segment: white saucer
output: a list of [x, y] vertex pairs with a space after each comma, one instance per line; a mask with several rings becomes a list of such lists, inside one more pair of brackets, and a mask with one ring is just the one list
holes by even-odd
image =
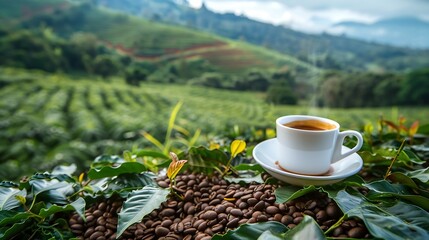
[[[302, 186], [315, 185], [322, 185], [333, 184], [359, 172], [363, 165], [363, 159], [356, 153], [342, 159], [331, 165], [331, 168], [328, 174], [319, 176], [303, 175], [282, 170], [276, 165], [276, 161], [279, 159], [277, 150], [278, 146], [277, 138], [273, 138], [262, 142], [255, 146], [253, 150], [253, 156], [257, 163], [261, 165], [269, 174], [278, 179], [289, 184]], [[343, 145], [343, 151], [349, 149]]]

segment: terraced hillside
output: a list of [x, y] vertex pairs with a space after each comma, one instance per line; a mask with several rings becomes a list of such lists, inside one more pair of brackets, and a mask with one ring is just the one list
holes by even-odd
[[[22, 0], [9, 5], [4, 2], [0, 4], [0, 8], [5, 13], [2, 17], [4, 21], [17, 28], [24, 27], [30, 29], [43, 27], [52, 29], [55, 34], [68, 39], [77, 33], [89, 33], [95, 35], [99, 42], [121, 54], [129, 56], [144, 62], [160, 64], [176, 60], [205, 59], [219, 71], [231, 73], [243, 72], [253, 68], [270, 69], [277, 69], [286, 65], [290, 68], [299, 68], [305, 71], [312, 70], [312, 66], [293, 57], [277, 53], [260, 47], [256, 47], [242, 42], [229, 40], [215, 35], [178, 26], [162, 24], [123, 14], [117, 13], [96, 7], [88, 3], [83, 4], [62, 0], [39, 1], [33, 0]], [[29, 14], [25, 9], [34, 5], [35, 10]]]

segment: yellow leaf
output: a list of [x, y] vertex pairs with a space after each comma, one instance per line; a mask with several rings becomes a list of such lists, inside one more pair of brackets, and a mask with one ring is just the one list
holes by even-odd
[[409, 134], [410, 136], [414, 136], [417, 132], [419, 127], [419, 121], [415, 121], [410, 127], [409, 130]]
[[232, 158], [236, 157], [239, 153], [243, 152], [246, 147], [246, 143], [242, 140], [234, 140], [231, 144], [231, 154]]
[[79, 183], [82, 183], [84, 179], [85, 173], [82, 173], [80, 174], [78, 179]]
[[209, 150], [210, 149], [211, 150], [220, 149], [220, 144], [219, 144], [215, 142], [210, 142]]
[[173, 180], [179, 172], [183, 166], [187, 161], [188, 160], [178, 160], [178, 158], [176, 154], [172, 152], [170, 152], [170, 156], [172, 159], [172, 161], [169, 166], [167, 170], [167, 177], [171, 180]]

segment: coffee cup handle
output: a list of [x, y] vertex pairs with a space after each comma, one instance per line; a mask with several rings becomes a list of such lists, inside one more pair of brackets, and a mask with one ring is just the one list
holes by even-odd
[[[363, 140], [362, 136], [359, 132], [351, 130], [347, 130], [339, 133], [337, 138], [336, 145], [333, 156], [332, 160], [332, 164], [356, 152], [361, 148], [363, 144]], [[346, 136], [353, 136], [357, 138], [357, 144], [351, 149], [343, 153], [342, 148], [344, 140]]]

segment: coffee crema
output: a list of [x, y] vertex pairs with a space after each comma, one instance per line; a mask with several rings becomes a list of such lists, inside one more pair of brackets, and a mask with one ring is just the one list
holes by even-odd
[[284, 126], [297, 129], [314, 131], [318, 131], [331, 130], [336, 128], [336, 125], [318, 120], [308, 119], [310, 120], [299, 120], [290, 122], [283, 124]]

